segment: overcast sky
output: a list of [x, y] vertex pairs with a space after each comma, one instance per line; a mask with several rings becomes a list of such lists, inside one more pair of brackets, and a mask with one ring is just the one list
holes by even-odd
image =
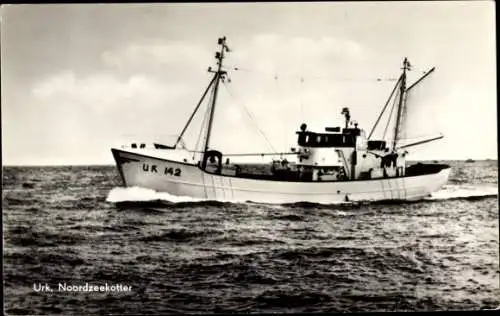
[[[341, 107], [348, 106], [353, 117], [368, 133], [396, 82], [390, 80], [399, 77], [403, 58], [408, 57], [413, 66], [408, 79], [410, 83], [435, 65], [437, 70], [421, 88], [417, 97], [409, 101], [412, 111], [426, 110], [409, 118], [413, 135], [444, 133], [445, 139], [413, 150], [410, 154], [413, 159], [440, 159], [497, 158], [495, 19], [494, 1], [432, 2], [311, 3], [117, 4], [3, 5], [1, 9], [2, 158], [5, 165], [44, 164], [113, 164], [110, 147], [128, 142], [133, 138], [167, 142], [180, 131], [210, 80], [207, 68], [215, 65], [214, 54], [218, 37], [225, 36], [232, 51], [225, 61], [229, 68], [239, 67], [238, 71], [230, 71], [231, 83], [221, 87], [211, 146], [227, 153], [271, 151], [270, 147], [258, 131], [263, 132], [277, 151], [287, 151], [296, 141], [295, 132], [303, 121], [313, 128], [341, 125]], [[205, 108], [202, 108], [187, 136], [188, 145], [194, 144]], [[246, 108], [256, 120], [250, 120]]]

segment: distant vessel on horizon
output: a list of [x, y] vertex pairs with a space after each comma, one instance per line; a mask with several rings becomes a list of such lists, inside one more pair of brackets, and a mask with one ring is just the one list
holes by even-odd
[[474, 160], [469, 158], [470, 159], [468, 159], [464, 162], [468, 163], [472, 163], [476, 161]]
[[[150, 147], [143, 143], [111, 149], [125, 187], [137, 186], [175, 195], [212, 200], [247, 201], [273, 203], [313, 202], [318, 203], [334, 203], [348, 201], [409, 200], [421, 199], [436, 191], [446, 183], [450, 174], [450, 166], [445, 164], [418, 163], [407, 166], [406, 157], [408, 153], [407, 148], [443, 138], [443, 135], [403, 145], [402, 130], [407, 121], [406, 115], [408, 97], [416, 86], [432, 73], [435, 68], [431, 69], [410, 86], [406, 87], [407, 73], [412, 65], [404, 58], [401, 74], [369, 135], [352, 120], [349, 108], [343, 107], [341, 113], [345, 119], [345, 126], [325, 127], [325, 131], [311, 131], [304, 122], [297, 132], [297, 146], [284, 153], [223, 154], [211, 146], [211, 134], [219, 86], [228, 77], [223, 65], [224, 55], [230, 51], [225, 37], [218, 39], [219, 50], [215, 55], [218, 67], [207, 70], [214, 74], [210, 82], [184, 128], [173, 145], [154, 144]], [[204, 140], [201, 150], [189, 150], [180, 145], [185, 132], [209, 91], [211, 92], [206, 125], [202, 129]], [[281, 158], [269, 161], [267, 174], [243, 171], [239, 165], [231, 162], [231, 156], [279, 156]], [[373, 132], [392, 99], [393, 103], [389, 117], [396, 109], [394, 134], [391, 139], [371, 139]], [[283, 157], [293, 155], [298, 161], [293, 164]]]

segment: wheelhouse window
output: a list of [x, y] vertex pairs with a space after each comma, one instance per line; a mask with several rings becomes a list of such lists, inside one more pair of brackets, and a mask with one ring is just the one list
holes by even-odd
[[311, 147], [355, 147], [355, 135], [331, 134], [324, 134], [309, 132], [298, 132], [298, 143], [300, 146]]

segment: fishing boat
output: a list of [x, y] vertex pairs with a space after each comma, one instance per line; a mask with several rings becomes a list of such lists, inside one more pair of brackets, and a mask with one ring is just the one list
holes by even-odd
[[[218, 49], [215, 55], [217, 67], [207, 69], [213, 76], [186, 124], [174, 143], [169, 145], [155, 143], [151, 146], [141, 143], [135, 143], [111, 149], [121, 178], [126, 187], [141, 187], [178, 196], [184, 196], [200, 199], [232, 201], [248, 201], [270, 203], [291, 203], [300, 202], [323, 203], [335, 203], [349, 201], [414, 200], [426, 197], [438, 190], [447, 182], [450, 172], [450, 165], [421, 163], [410, 164], [407, 160], [408, 148], [441, 139], [443, 135], [409, 143], [402, 142], [402, 125], [411, 118], [404, 115], [413, 89], [434, 72], [434, 67], [407, 88], [407, 72], [412, 68], [407, 58], [403, 60], [402, 72], [369, 135], [352, 119], [349, 108], [342, 107], [340, 113], [343, 117], [343, 126], [327, 126], [321, 131], [311, 131], [305, 122], [296, 131], [296, 146], [285, 153], [280, 153], [280, 159], [269, 161], [267, 173], [244, 170], [230, 159], [239, 154], [224, 153], [211, 146], [211, 134], [219, 86], [228, 77], [223, 62], [225, 57], [230, 51], [225, 37], [218, 39]], [[193, 155], [193, 151], [181, 146], [184, 134], [210, 90], [208, 120], [203, 130], [204, 142], [197, 155]], [[396, 110], [392, 139], [372, 139], [373, 132], [392, 100], [391, 113]], [[286, 156], [293, 156], [295, 163], [288, 162]], [[262, 157], [275, 153], [254, 153]]]

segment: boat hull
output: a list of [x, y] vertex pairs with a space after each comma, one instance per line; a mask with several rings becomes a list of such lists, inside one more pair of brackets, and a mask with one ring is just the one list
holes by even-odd
[[178, 196], [186, 196], [198, 199], [218, 200], [239, 202], [248, 201], [270, 203], [292, 203], [301, 202], [324, 203], [336, 203], [348, 201], [414, 200], [426, 197], [437, 190], [447, 182], [450, 172], [449, 166], [436, 172], [420, 175], [391, 178], [348, 181], [322, 182], [307, 182], [279, 181], [241, 178], [233, 176], [217, 175], [205, 172], [195, 164], [180, 162], [146, 155], [136, 152], [112, 149], [117, 166], [125, 186], [130, 187], [141, 187]]

